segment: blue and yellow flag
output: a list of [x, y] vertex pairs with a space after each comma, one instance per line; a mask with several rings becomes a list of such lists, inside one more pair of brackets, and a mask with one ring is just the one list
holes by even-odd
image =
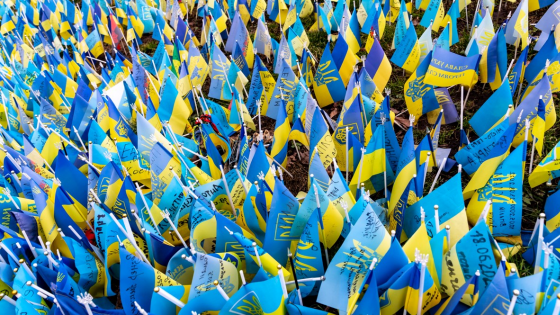
[[[406, 104], [410, 114], [418, 118], [427, 113], [438, 108], [438, 103], [435, 88], [431, 85], [425, 84], [425, 77], [432, 58], [432, 52], [430, 52], [411, 75], [404, 85], [404, 96]], [[416, 123], [418, 119], [414, 121]]]
[[392, 68], [388, 58], [382, 48], [378, 38], [375, 38], [373, 42], [370, 50], [366, 58], [364, 66], [366, 70], [375, 83], [376, 86], [379, 91], [383, 91], [385, 88], [388, 82], [392, 72]]
[[281, 280], [279, 276], [274, 276], [267, 280], [256, 282], [255, 281], [243, 286], [223, 305], [219, 314], [266, 314], [277, 315], [286, 314], [286, 304], [284, 298]]
[[[493, 253], [494, 241], [485, 222], [481, 221], [475, 225], [472, 229], [451, 248], [444, 257], [445, 264], [442, 264], [442, 274], [441, 287], [444, 293], [451, 296], [460, 289], [462, 285], [466, 283], [468, 279], [474, 277], [478, 269], [480, 273], [478, 284], [480, 292], [484, 292], [491, 282], [497, 271], [498, 267]], [[466, 268], [470, 265], [482, 260], [484, 259], [486, 263], [478, 268]], [[464, 295], [463, 297], [465, 305], [473, 305], [472, 296]], [[458, 261], [464, 261], [468, 264], [462, 264]]]
[[500, 86], [506, 75], [508, 65], [507, 60], [507, 53], [506, 40], [504, 35], [505, 31], [505, 27], [501, 27], [491, 40], [487, 48], [483, 53], [480, 60], [480, 83], [490, 83], [491, 88], [494, 90]]
[[331, 202], [324, 191], [314, 177], [312, 176], [309, 191], [299, 209], [294, 220], [290, 233], [291, 236], [299, 238], [303, 232], [306, 224], [318, 206], [317, 199], [318, 198], [321, 212], [324, 230], [324, 238], [321, 236], [321, 242], [330, 248], [335, 244], [341, 234], [343, 226], [343, 217], [333, 204]]
[[409, 72], [415, 71], [418, 66], [420, 58], [420, 48], [418, 44], [418, 40], [414, 26], [415, 25], [411, 25], [407, 30], [404, 36], [401, 40], [399, 45], [396, 48], [396, 50], [391, 58], [391, 61], [400, 67]]
[[458, 55], [441, 48], [435, 47], [432, 58], [425, 77], [424, 82], [435, 86], [446, 87], [452, 86], [458, 84], [468, 87], [473, 86], [478, 80], [478, 70], [479, 56], [465, 57]]
[[416, 172], [416, 161], [414, 149], [414, 142], [413, 127], [411, 126], [408, 130], [403, 141], [402, 150], [398, 162], [395, 181], [391, 192], [391, 196], [388, 209], [390, 214], [397, 207], [398, 201]]
[[[286, 107], [281, 105], [278, 110], [278, 115], [276, 118], [276, 124], [274, 132], [274, 139], [272, 144], [271, 153], [270, 153], [273, 159], [284, 167], [286, 167], [287, 163], [288, 140], [290, 133], [291, 128], [289, 122], [286, 111]], [[284, 105], [286, 104], [283, 100], [282, 103]]]
[[510, 88], [510, 82], [504, 81], [501, 85], [484, 103], [477, 111], [469, 121], [469, 123], [477, 135], [481, 136], [494, 127], [503, 120], [508, 111], [509, 106], [513, 104], [512, 94]]
[[354, 68], [358, 61], [359, 60], [349, 47], [347, 43], [343, 37], [339, 37], [336, 42], [335, 46], [332, 53], [332, 57], [337, 67], [343, 82], [345, 86], [347, 86], [351, 76], [354, 72]]
[[540, 162], [529, 176], [529, 183], [531, 187], [535, 187], [550, 180], [560, 177], [560, 142], [554, 146], [551, 150]]
[[276, 259], [280, 264], [284, 265], [287, 261], [286, 251], [290, 246], [292, 241], [297, 240], [297, 237], [290, 236], [290, 232], [299, 208], [299, 202], [277, 177], [270, 208], [263, 245], [263, 249]]
[[320, 107], [323, 107], [339, 101], [344, 100], [345, 88], [344, 83], [339, 73], [330, 50], [329, 44], [326, 46], [315, 74], [313, 85], [314, 90], [317, 101]]
[[517, 124], [511, 124], [508, 128], [496, 141], [497, 141], [488, 154], [483, 159], [479, 160], [480, 164], [476, 171], [469, 182], [463, 193], [464, 198], [466, 199], [472, 196], [477, 189], [484, 187], [497, 168], [508, 155], [510, 147], [512, 143]]
[[309, 150], [313, 151], [317, 148], [321, 157], [321, 159], [325, 168], [331, 164], [337, 153], [333, 140], [329, 131], [329, 127], [327, 124], [318, 107], [314, 111], [312, 118], [310, 129], [314, 131], [309, 134]]
[[521, 232], [522, 208], [522, 196], [523, 176], [525, 167], [526, 145], [525, 143], [514, 150], [497, 168], [486, 184], [481, 188], [475, 191], [468, 205], [467, 211], [469, 223], [475, 225], [488, 201], [492, 200], [488, 214], [488, 224], [493, 236], [518, 236]]
[[[317, 277], [323, 276], [324, 274], [323, 260], [319, 232], [323, 227], [321, 215], [319, 210], [317, 207], [316, 209], [309, 219], [306, 225], [297, 245], [294, 257], [295, 274], [298, 279]], [[311, 286], [315, 285], [313, 282]]]
[[[356, 301], [361, 293], [360, 288], [368, 269], [375, 257], [380, 262], [390, 248], [391, 238], [381, 222], [371, 207], [367, 205], [364, 211], [356, 223], [330, 263], [325, 274], [326, 279], [321, 285], [317, 299], [317, 302], [340, 310], [349, 312], [348, 307], [350, 301]], [[378, 233], [365, 233], [374, 230]], [[339, 285], [342, 283], [346, 285]]]
[[[352, 134], [362, 145], [364, 142], [365, 115], [363, 110], [362, 97], [357, 96], [348, 108], [343, 108], [341, 115], [339, 117], [338, 125], [334, 132], [334, 144], [337, 154], [337, 162], [341, 164], [339, 166], [344, 171], [346, 171], [346, 152], [352, 148], [347, 144]], [[354, 154], [362, 154], [359, 152], [354, 152]]]

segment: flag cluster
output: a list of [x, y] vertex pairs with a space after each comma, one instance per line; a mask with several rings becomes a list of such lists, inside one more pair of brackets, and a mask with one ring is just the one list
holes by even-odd
[[[84, 0], [79, 4], [66, 0], [0, 0], [0, 203], [0, 313], [8, 315], [57, 314], [189, 315], [194, 314], [426, 314], [558, 314], [560, 310], [560, 190], [549, 191], [543, 209], [525, 209], [524, 180], [532, 188], [560, 178], [560, 144], [547, 145], [546, 134], [557, 122], [553, 93], [560, 91], [560, 28], [555, 26], [559, 2], [522, 0], [508, 20], [495, 29], [492, 19], [495, 9], [494, 0], [480, 1], [469, 21], [468, 1], [423, 0], [415, 3], [395, 0], [365, 0], [358, 3], [302, 0], [144, 0], [128, 1]], [[471, 88], [487, 84], [493, 93], [473, 114], [468, 124], [479, 138], [469, 141], [462, 121]], [[390, 84], [394, 78], [393, 65], [406, 72], [402, 97], [409, 114], [408, 122], [392, 110]], [[460, 121], [460, 144], [439, 143], [442, 126]], [[536, 44], [529, 32], [529, 12], [551, 6], [534, 27], [542, 31]], [[291, 170], [307, 176], [305, 191], [293, 191]], [[543, 210], [532, 231], [522, 229], [524, 219], [535, 210]], [[415, 128], [425, 114], [428, 124], [425, 137], [416, 140]], [[452, 51], [464, 33], [470, 39], [462, 56]], [[394, 23], [391, 47], [381, 45], [388, 23]], [[460, 112], [451, 98], [450, 89], [461, 89]], [[419, 23], [411, 22], [413, 10], [425, 11]], [[327, 37], [326, 46], [316, 47], [310, 38]], [[533, 267], [533, 272], [518, 271], [514, 261]], [[508, 44], [516, 51], [513, 59], [508, 60]], [[466, 32], [458, 27], [464, 13]], [[535, 150], [541, 159], [533, 169]], [[425, 29], [419, 38], [415, 23]], [[525, 166], [531, 142], [530, 163]]]

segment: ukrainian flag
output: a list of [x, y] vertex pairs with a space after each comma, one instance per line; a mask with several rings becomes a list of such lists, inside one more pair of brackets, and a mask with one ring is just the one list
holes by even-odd
[[473, 86], [478, 80], [477, 69], [478, 71], [479, 56], [465, 57], [455, 54], [439, 47], [435, 47], [432, 58], [425, 77], [424, 82], [431, 85], [443, 87], [447, 87], [459, 84], [468, 87]]
[[[360, 182], [365, 184], [365, 188], [371, 192], [383, 191], [384, 185], [383, 173], [387, 171], [387, 183], [391, 183], [394, 177], [391, 167], [387, 168], [388, 163], [385, 150], [385, 128], [382, 126], [378, 126], [370, 141], [369, 141], [363, 156], [357, 169], [361, 167], [362, 171]], [[349, 185], [351, 191], [356, 195], [358, 188], [358, 181], [359, 173], [355, 172]], [[357, 152], [353, 152], [355, 155], [361, 153]]]
[[560, 142], [555, 145], [555, 146], [541, 161], [538, 165], [529, 176], [529, 183], [531, 187], [535, 187], [543, 183], [558, 177], [560, 177]]
[[[410, 281], [407, 290], [405, 303], [404, 307], [407, 312], [411, 314], [417, 314], [419, 301], [421, 269], [425, 268], [420, 262], [416, 262], [413, 268], [414, 272], [410, 279]], [[425, 270], [424, 280], [422, 294], [421, 315], [438, 305], [441, 300], [441, 294], [435, 284], [436, 283], [428, 270]], [[433, 261], [433, 257], [431, 255], [427, 258]]]
[[416, 174], [416, 160], [414, 152], [414, 142], [413, 129], [411, 125], [408, 130], [403, 141], [402, 148], [397, 167], [396, 179], [391, 192], [391, 196], [388, 208], [390, 215], [396, 207], [399, 199], [412, 179], [414, 174]]
[[137, 15], [132, 9], [129, 5], [127, 8], [128, 19], [127, 40], [127, 42], [133, 41], [131, 40], [136, 39], [138, 45], [142, 43], [140, 39], [144, 33], [144, 25]]
[[373, 80], [376, 86], [379, 91], [383, 91], [387, 84], [391, 75], [392, 71], [391, 65], [380, 44], [379, 39], [375, 38], [373, 42], [370, 50], [365, 62], [365, 68], [369, 75]]
[[349, 48], [347, 43], [343, 37], [338, 37], [337, 41], [333, 50], [332, 57], [337, 67], [342, 80], [345, 86], [347, 86], [351, 76], [354, 72], [354, 68], [359, 60], [355, 54]]
[[455, 44], [459, 41], [458, 30], [457, 20], [460, 16], [460, 10], [459, 6], [462, 0], [454, 0], [446, 15], [441, 23], [445, 24], [449, 27], [450, 41], [450, 46]]
[[285, 167], [286, 167], [287, 163], [288, 140], [290, 133], [291, 129], [287, 115], [284, 101], [282, 101], [282, 106], [279, 106], [278, 115], [276, 119], [276, 124], [274, 134], [274, 139], [272, 144], [271, 155], [278, 163]]
[[554, 3], [556, 1], [550, 0], [529, 0], [528, 7], [529, 12], [535, 11], [541, 8], [547, 7], [548, 6]]
[[[220, 314], [252, 314], [275, 315], [280, 315], [287, 314], [286, 305], [289, 303], [285, 303], [280, 276], [272, 276], [270, 279], [262, 281], [254, 281], [242, 286], [221, 308]], [[278, 274], [276, 270], [272, 275]]]
[[531, 133], [535, 140], [535, 146], [538, 154], [542, 156], [542, 152], [544, 140], [545, 128], [545, 115], [546, 107], [541, 96], [539, 100], [537, 112], [536, 116], [533, 122], [533, 127]]
[[467, 294], [468, 289], [471, 289], [473, 306], [478, 298], [478, 282], [479, 276], [475, 275], [466, 282], [451, 296], [446, 299], [439, 307], [435, 315], [449, 315], [453, 314], [458, 305], [462, 300], [464, 295]]
[[411, 75], [404, 85], [404, 97], [409, 113], [415, 117], [420, 117], [424, 114], [428, 113], [438, 108], [438, 103], [433, 85], [425, 84], [425, 77], [432, 58], [432, 52], [429, 52], [425, 59], [420, 64], [416, 70]]
[[298, 116], [294, 121], [288, 140], [288, 141], [295, 140], [299, 142], [309, 148], [309, 140], [305, 132], [305, 130], [301, 121], [301, 118]]
[[140, 158], [139, 162], [141, 167], [145, 169], [150, 169], [150, 154], [155, 143], [159, 143], [163, 145], [167, 150], [171, 151], [172, 146], [170, 142], [160, 133], [141, 115], [137, 115], [138, 119], [137, 121], [138, 139], [138, 153], [140, 154]]
[[[459, 291], [462, 285], [466, 283], [468, 279], [474, 277], [478, 268], [469, 268], [469, 266], [479, 266], [481, 275], [478, 283], [480, 291], [484, 292], [488, 286], [488, 289], [492, 287], [491, 283], [498, 268], [495, 261], [493, 252], [494, 242], [485, 222], [479, 222], [448, 251], [443, 259], [441, 287], [444, 294], [449, 296], [453, 296], [455, 292]], [[463, 303], [469, 305], [473, 304], [472, 296], [468, 294], [463, 296]], [[479, 265], [479, 260], [485, 259], [484, 267]]]
[[171, 128], [175, 133], [182, 134], [188, 123], [188, 119], [192, 112], [192, 109], [186, 104], [172, 80], [169, 77], [164, 79], [161, 95], [161, 100], [160, 105], [157, 110], [158, 115], [161, 120], [169, 122]]
[[357, 15], [357, 11], [354, 9], [347, 28], [345, 32], [345, 39], [347, 42], [350, 49], [353, 53], [357, 53], [360, 49], [361, 45], [360, 32], [360, 24]]
[[247, 103], [247, 107], [252, 116], [258, 113], [257, 100], [260, 100], [261, 104], [261, 110], [268, 107], [268, 101], [272, 96], [276, 82], [274, 78], [270, 73], [258, 55], [255, 55], [255, 61]]
[[[364, 142], [364, 126], [365, 118], [362, 110], [363, 106], [361, 103], [361, 97], [356, 97], [347, 110], [344, 110], [339, 119], [338, 125], [334, 132], [334, 143], [337, 153], [337, 159], [340, 164], [340, 166], [344, 172], [346, 169], [346, 143], [349, 141], [350, 133], [354, 135], [362, 145]], [[348, 129], [349, 134], [345, 133]]]
[[507, 62], [507, 52], [506, 39], [504, 36], [505, 28], [501, 27], [495, 35], [480, 59], [480, 83], [490, 83], [491, 89], [496, 90], [501, 85], [507, 70], [508, 65]]
[[415, 71], [418, 66], [420, 59], [420, 50], [416, 33], [414, 25], [410, 25], [401, 41], [393, 55], [391, 61], [405, 70], [409, 72]]
[[497, 168], [507, 156], [509, 154], [509, 150], [512, 143], [517, 125], [514, 123], [508, 127], [508, 128], [501, 136], [496, 144], [485, 158], [485, 159], [480, 165], [474, 174], [463, 192], [463, 196], [466, 200], [471, 197], [477, 189], [483, 188], [495, 172]]
[[323, 107], [345, 99], [344, 98], [346, 89], [338, 71], [330, 51], [329, 44], [327, 44], [320, 62], [317, 68], [317, 71], [314, 78], [313, 87], [319, 106]]
[[[273, 275], [278, 274], [278, 263], [271, 255], [266, 252], [257, 244], [257, 246], [253, 248], [253, 241], [247, 238], [238, 232], [234, 232], [234, 236], [235, 238], [243, 248], [248, 255], [252, 258], [255, 263], [259, 263], [259, 259], [263, 269], [269, 274]], [[283, 275], [286, 280], [290, 278], [291, 273], [282, 267]], [[259, 255], [258, 260], [255, 254], [255, 248]]]
[[322, 116], [320, 109], [316, 106], [313, 116], [310, 129], [314, 131], [310, 134], [309, 139], [310, 146], [309, 147], [310, 152], [315, 150], [316, 146], [317, 147], [322, 160], [325, 167], [329, 166], [332, 162], [333, 158], [336, 157], [336, 149], [334, 144], [326, 122]]
[[188, 60], [188, 71], [190, 75], [191, 81], [194, 87], [201, 86], [203, 85], [209, 73], [209, 68], [207, 63], [196, 46], [194, 41], [190, 41]]

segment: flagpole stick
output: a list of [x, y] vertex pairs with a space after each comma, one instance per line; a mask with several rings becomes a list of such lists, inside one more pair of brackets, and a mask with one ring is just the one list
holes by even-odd
[[229, 297], [225, 292], [219, 283], [219, 281], [218, 280], [214, 280], [213, 283], [216, 287], [217, 290], [225, 301], [228, 301], [229, 299]]
[[87, 293], [82, 294], [84, 295], [81, 294], [77, 296], [77, 301], [84, 306], [88, 315], [93, 315], [93, 313], [91, 310], [89, 303], [93, 303], [92, 301], [93, 297]]
[[[329, 265], [329, 261], [328, 250], [327, 241], [325, 235], [324, 228], [325, 227], [321, 228], [321, 231], [324, 244], [324, 251], [327, 265]], [[319, 211], [319, 220], [322, 220], [320, 209], [321, 209], [318, 191], [316, 186], [314, 185], [313, 185], [315, 193], [316, 204]], [[322, 223], [321, 226], [323, 225]]]
[[[148, 79], [151, 84], [153, 89], [154, 89], [155, 93], [158, 97], [161, 102], [161, 96], [159, 95], [158, 88], [157, 90], [153, 81], [150, 76], [149, 72], [147, 70], [143, 70], [146, 72], [146, 75]], [[157, 74], [157, 71], [156, 72]], [[158, 82], [159, 84], [159, 81]], [[149, 93], [148, 94], [149, 96]]]
[[[13, 306], [16, 306], [16, 301], [14, 300], [10, 297], [4, 293], [0, 293], [0, 301], [5, 301]], [[556, 303], [559, 304], [560, 304], [560, 303]]]
[[78, 130], [73, 126], [74, 131], [76, 134], [80, 142], [80, 143], [84, 149], [87, 154], [88, 152], [87, 147], [85, 145], [80, 135], [79, 134]]
[[140, 194], [142, 201], [147, 212], [153, 224], [156, 231], [161, 235], [161, 233], [156, 223], [150, 208], [147, 203], [140, 187], [138, 183], [136, 183], [136, 185], [137, 193]]
[[461, 96], [460, 119], [460, 131], [464, 130], [463, 129], [463, 122], [464, 104], [464, 97], [463, 99], [464, 93], [464, 88], [465, 87], [461, 86]]
[[520, 293], [520, 291], [516, 289], [514, 289], [513, 292], [513, 296], [509, 305], [508, 310], [506, 315], [512, 315], [513, 313], [514, 308], [516, 304], [517, 299]]
[[20, 259], [19, 261], [21, 267], [22, 266], [24, 270], [30, 278], [31, 277], [35, 282], [37, 279], [29, 267], [26, 263], [24, 259]]
[[537, 245], [537, 251], [535, 261], [534, 273], [538, 273], [539, 264], [540, 266], [542, 248], [543, 238], [544, 221], [546, 216], [545, 213], [540, 213], [539, 216], [539, 227]]
[[288, 247], [287, 252], [288, 250], [288, 256], [293, 273], [296, 289], [298, 296], [299, 303], [303, 306], [304, 305], [303, 302], [299, 285], [296, 273], [296, 270], [295, 265], [293, 261], [293, 257]]
[[513, 66], [515, 60], [514, 59], [516, 58], [512, 59], [505, 75], [502, 81], [502, 85], [507, 79], [508, 81], [508, 76]]
[[237, 165], [234, 165], [234, 169], [243, 188], [246, 195], [247, 197], [248, 195], [248, 191], [243, 180], [241, 175], [237, 167]]
[[493, 202], [492, 199], [489, 199], [486, 203], [477, 221], [477, 223], [482, 222], [482, 221], [486, 222], [488, 214], [491, 208]]
[[171, 167], [170, 165], [169, 169], [172, 173], [174, 177], [179, 183], [185, 191], [193, 197], [193, 198], [198, 200], [200, 198], [190, 189], [193, 187], [188, 187], [182, 183], [182, 182], [179, 177], [173, 169], [172, 165]]
[[[314, 282], [321, 281], [325, 281], [326, 278], [323, 276], [319, 277], [309, 278], [299, 279], [298, 281], [299, 283]], [[291, 284], [295, 284], [295, 281], [290, 281], [286, 282], [287, 285]]]
[[446, 228], [446, 234], [447, 240], [448, 252], [451, 248], [451, 239], [450, 226], [448, 225], [446, 225], [445, 230]]
[[[529, 168], [529, 174], [532, 173], [533, 168], [534, 156], [535, 149], [536, 139], [533, 135], [532, 138], [532, 145], [530, 161]], [[542, 101], [542, 95], [540, 95], [539, 99]], [[528, 136], [529, 135], [526, 135], [526, 141]]]
[[298, 158], [301, 162], [301, 156], [299, 150], [295, 141], [295, 140], [292, 139], [293, 144], [298, 156]]
[[286, 282], [283, 273], [282, 266], [283, 265], [279, 264], [277, 266], [278, 271], [278, 275], [280, 279], [284, 299], [288, 299], [288, 294], [286, 286]]
[[361, 159], [359, 171], [358, 176], [357, 188], [356, 193], [357, 194], [359, 189], [360, 189], [361, 180], [362, 170], [364, 159], [365, 149], [362, 148], [361, 151]]
[[133, 237], [131, 237], [118, 221], [113, 213], [108, 214], [110, 217], [117, 226], [121, 232], [125, 235], [135, 250], [140, 256], [140, 258], [150, 265], [152, 265], [151, 264], [142, 251], [141, 251]]
[[439, 207], [438, 205], [434, 205], [434, 211], [435, 215], [434, 216], [435, 220], [435, 224], [436, 232], [437, 234], [440, 230], [439, 213]]
[[[427, 173], [428, 172], [429, 162], [431, 156], [431, 152], [427, 152], [427, 154], [425, 162], [426, 166], [424, 170], [424, 176], [422, 184], [422, 187], [424, 187]], [[437, 166], [435, 154], [434, 155], [433, 159], [434, 161], [434, 165], [436, 165]]]
[[350, 227], [354, 227], [353, 226], [349, 217], [348, 208], [348, 203], [346, 201], [342, 200], [341, 200], [340, 204], [344, 210], [345, 212], [345, 214], [346, 220]]
[[465, 22], [468, 28], [468, 4], [467, 0], [463, 0], [465, 1]]
[[31, 282], [33, 281], [27, 281], [26, 284], [28, 286], [45, 295], [54, 299], [55, 299], [55, 295], [54, 295], [50, 292], [47, 291], [36, 285]]
[[[480, 6], [480, 0], [477, 0], [476, 3], [476, 7], [474, 9], [474, 14], [475, 16], [473, 16], [473, 20], [471, 26], [471, 34], [472, 32], [472, 28], [473, 30], [476, 15], [477, 11], [478, 13], [478, 9]], [[468, 28], [468, 23], [467, 26]]]
[[262, 263], [260, 259], [260, 256], [257, 249], [257, 243], [255, 242], [253, 242], [252, 245], [254, 252], [255, 256], [257, 259], [257, 260], [259, 267], [262, 267]]
[[425, 273], [427, 260], [429, 259], [427, 253], [421, 261], [421, 267], [419, 284], [418, 295], [418, 305], [417, 314], [422, 314], [422, 309], [423, 293], [423, 289], [425, 278]]
[[59, 266], [58, 262], [55, 261], [51, 256], [51, 252], [52, 251], [48, 250], [43, 253], [47, 258], [49, 262], [49, 269], [53, 269], [53, 265], [54, 266], [58, 268]]
[[17, 256], [4, 244], [1, 241], [0, 243], [0, 247], [5, 250], [8, 256], [19, 266], [20, 266], [19, 260]]
[[231, 195], [229, 187], [222, 165], [220, 165], [220, 170], [222, 175], [223, 181], [226, 191], [228, 198], [228, 200], [233, 212], [233, 214], [237, 216], [236, 211]]
[[171, 227], [174, 231], [177, 236], [185, 249], [189, 250], [189, 248], [173, 222], [174, 221], [170, 218], [170, 214], [168, 210], [167, 209], [161, 212], [163, 217], [168, 221]]
[[154, 292], [170, 302], [176, 305], [177, 307], [182, 308], [186, 305], [178, 299], [161, 288], [160, 287], [156, 287], [155, 289], [154, 287]]
[[37, 237], [39, 241], [39, 243], [43, 251], [46, 251], [47, 250], [43, 241], [40, 235], [37, 236]]
[[444, 158], [441, 163], [439, 168], [437, 172], [433, 182], [429, 191], [429, 193], [431, 193], [435, 187], [437, 181], [442, 171], [442, 170], [446, 163], [447, 159], [448, 158]]
[[262, 136], [261, 121], [261, 103], [260, 99], [256, 101], [256, 104], [258, 108], [258, 120], [259, 136], [259, 140], [262, 140]]
[[293, 175], [283, 167], [280, 163], [273, 159], [272, 158], [272, 162], [278, 166], [280, 168], [292, 178], [293, 178]]
[[346, 153], [346, 182], [348, 182], [349, 166], [349, 156], [348, 139], [348, 135], [349, 129], [347, 125], [346, 127], [346, 135], [345, 133], [346, 140], [345, 145]]
[[27, 234], [24, 229], [20, 229], [22, 230], [22, 234], [24, 237], [34, 257], [37, 258], [38, 256], [36, 252], [35, 248], [30, 241], [30, 240], [27, 235]]
[[240, 278], [242, 282], [242, 284], [243, 286], [247, 284], [245, 278], [243, 270], [239, 270]]

